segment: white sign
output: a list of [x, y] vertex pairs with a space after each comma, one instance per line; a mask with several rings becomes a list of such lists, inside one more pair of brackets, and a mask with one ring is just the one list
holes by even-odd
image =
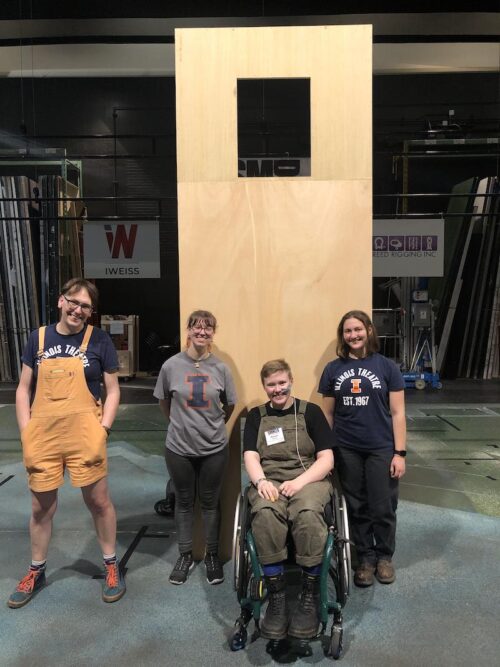
[[444, 219], [417, 219], [400, 218], [398, 219], [385, 220], [378, 219], [373, 221], [373, 277], [443, 277], [444, 241]]
[[84, 273], [86, 278], [161, 278], [160, 263], [159, 223], [155, 221], [143, 222], [84, 222]]

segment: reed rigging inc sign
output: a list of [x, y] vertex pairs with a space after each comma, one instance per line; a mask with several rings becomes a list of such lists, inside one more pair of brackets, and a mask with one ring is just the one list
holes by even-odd
[[114, 223], [84, 222], [84, 273], [86, 278], [103, 278], [112, 279], [135, 278], [161, 278], [160, 261], [159, 223], [155, 221], [142, 221], [140, 222], [120, 222]]
[[442, 277], [444, 269], [444, 219], [410, 219], [400, 218], [396, 220], [385, 220], [377, 219], [373, 221], [372, 253], [373, 257], [373, 276], [378, 277], [396, 276], [401, 277]]

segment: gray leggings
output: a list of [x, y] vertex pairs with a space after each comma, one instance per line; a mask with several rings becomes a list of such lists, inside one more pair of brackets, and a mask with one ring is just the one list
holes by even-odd
[[217, 552], [220, 520], [219, 501], [223, 478], [228, 459], [228, 446], [219, 452], [204, 457], [189, 457], [179, 455], [167, 449], [165, 451], [165, 458], [169, 474], [174, 483], [176, 495], [175, 512], [175, 520], [178, 537], [179, 552], [184, 553], [192, 550], [192, 539], [195, 497], [197, 493], [199, 499], [204, 523], [207, 552]]

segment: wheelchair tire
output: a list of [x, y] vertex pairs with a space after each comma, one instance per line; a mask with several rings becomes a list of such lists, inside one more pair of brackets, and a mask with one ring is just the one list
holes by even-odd
[[344, 581], [344, 585], [346, 598], [350, 594], [351, 588], [352, 571], [351, 554], [350, 533], [349, 528], [347, 504], [343, 493], [340, 497], [340, 511], [342, 519], [342, 531], [343, 541], [342, 550]]
[[158, 501], [154, 504], [154, 509], [157, 514], [161, 516], [167, 516], [171, 517], [174, 516], [175, 510], [175, 498], [174, 494], [169, 494], [166, 498]]
[[343, 629], [335, 625], [332, 628], [330, 641], [328, 654], [335, 660], [337, 660], [341, 657], [343, 648]]
[[334, 504], [335, 524], [337, 531], [337, 537], [332, 558], [334, 564], [331, 568], [336, 590], [337, 601], [342, 607], [346, 604], [351, 588], [351, 556], [349, 538], [349, 529], [346, 502], [344, 495], [339, 495], [336, 489], [334, 491]]
[[234, 525], [233, 530], [233, 587], [238, 597], [238, 601], [247, 596], [250, 574], [250, 569], [249, 556], [245, 538], [249, 507], [246, 492], [239, 496], [235, 511]]

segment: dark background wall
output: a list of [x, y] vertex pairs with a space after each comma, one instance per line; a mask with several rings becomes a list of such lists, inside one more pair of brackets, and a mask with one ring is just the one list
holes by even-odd
[[[140, 314], [142, 349], [146, 333], [157, 332], [163, 342], [173, 343], [178, 336], [178, 267], [176, 213], [175, 106], [175, 87], [174, 78], [74, 78], [0, 79], [0, 148], [66, 147], [69, 156], [83, 161], [83, 199], [98, 196], [149, 197], [151, 201], [87, 202], [88, 217], [108, 215], [160, 216], [160, 252], [162, 277], [158, 280], [98, 280], [103, 313]], [[382, 194], [400, 193], [402, 188], [402, 152], [406, 140], [441, 137], [488, 137], [499, 133], [499, 97], [498, 74], [473, 74], [378, 76], [374, 78], [374, 213], [390, 215], [399, 210], [396, 199], [376, 197]], [[498, 145], [465, 152], [458, 147], [456, 155], [411, 158], [408, 162], [409, 192], [449, 192], [453, 185], [472, 176], [495, 175], [498, 171]], [[415, 212], [439, 212], [447, 210], [447, 198], [410, 200], [409, 210]], [[274, 121], [294, 102], [288, 97], [269, 97], [265, 100]], [[449, 127], [442, 126], [443, 120], [449, 120]], [[285, 131], [293, 136], [288, 123]], [[147, 353], [141, 356], [147, 366]]]

